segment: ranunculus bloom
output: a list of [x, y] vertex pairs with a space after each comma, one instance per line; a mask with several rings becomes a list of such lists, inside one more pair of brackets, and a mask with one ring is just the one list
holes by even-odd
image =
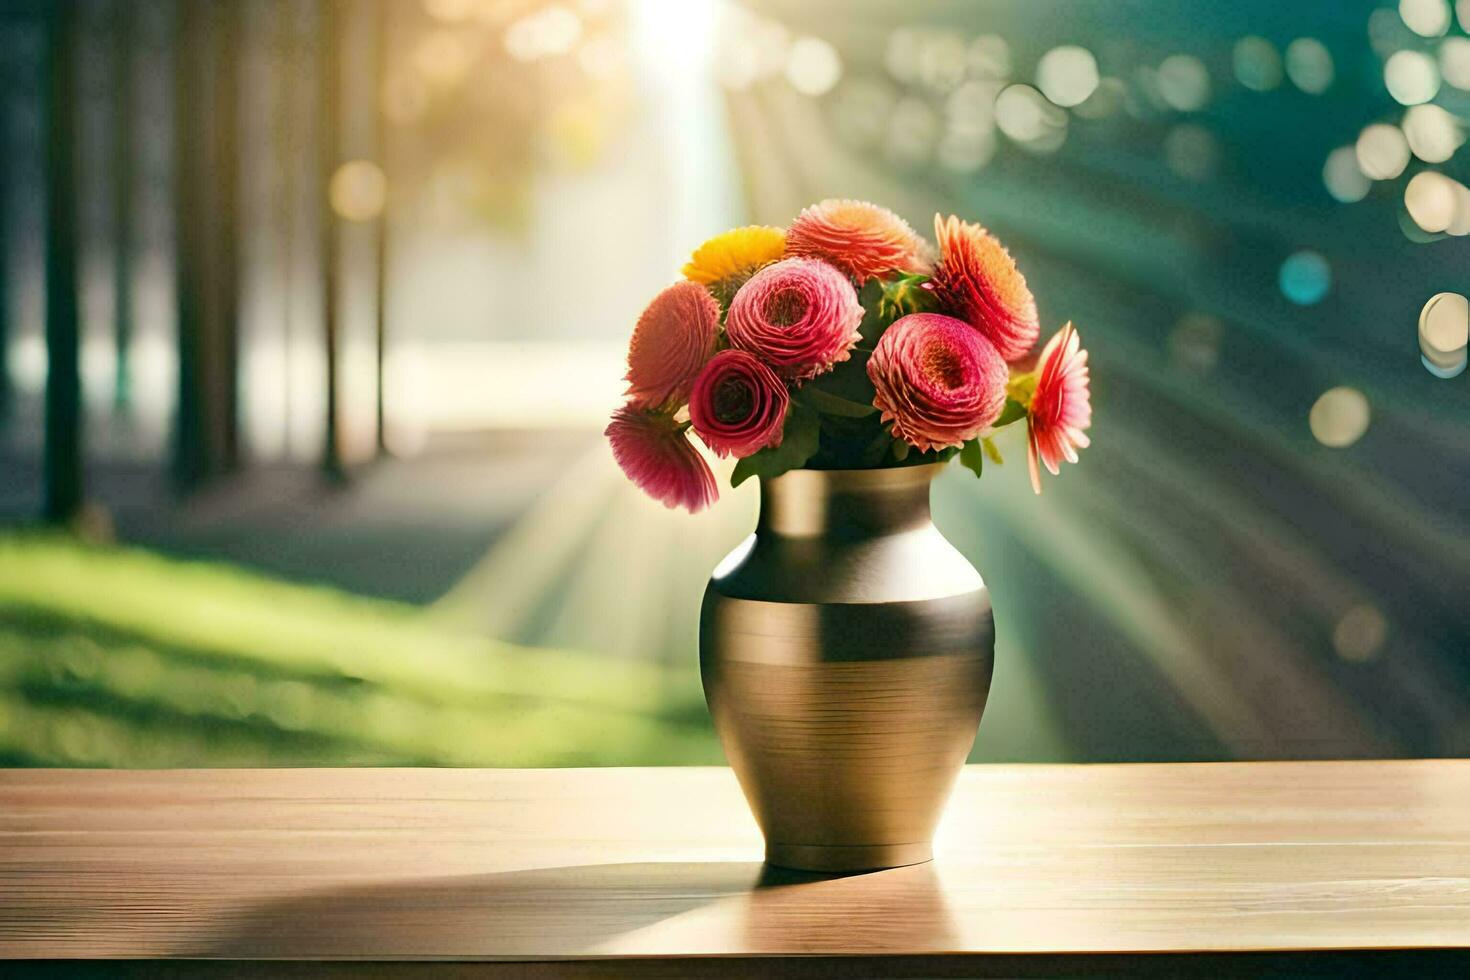
[[846, 360], [859, 337], [859, 328], [864, 312], [852, 283], [832, 265], [814, 259], [790, 258], [763, 268], [741, 287], [732, 300], [726, 318], [726, 336], [731, 346], [757, 355], [785, 379], [796, 380], [809, 379], [830, 370], [838, 362]]
[[1039, 319], [1034, 299], [1014, 261], [999, 241], [978, 225], [961, 221], [953, 216], [944, 221], [936, 214], [935, 222], [940, 254], [932, 279], [944, 310], [964, 320], [986, 336], [1006, 361], [1015, 361], [1026, 355], [1035, 344], [1039, 334]]
[[1004, 409], [1008, 376], [1007, 366], [993, 345], [965, 322], [940, 314], [916, 313], [900, 318], [883, 333], [868, 363], [867, 372], [876, 389], [874, 404], [880, 411], [883, 423], [891, 422], [893, 435], [921, 451], [961, 445], [991, 425]]
[[724, 306], [734, 294], [756, 271], [784, 257], [786, 235], [782, 229], [765, 226], [747, 226], [728, 231], [709, 239], [697, 249], [683, 268], [683, 274], [689, 280], [705, 285]]
[[1091, 424], [1090, 381], [1087, 351], [1080, 348], [1080, 338], [1070, 321], [1045, 346], [1037, 367], [1036, 384], [1029, 411], [1028, 424], [1028, 467], [1034, 491], [1041, 494], [1040, 464], [1044, 464], [1050, 473], [1057, 476], [1062, 459], [1075, 464], [1078, 460], [1076, 449], [1088, 447], [1089, 440], [1084, 431]]
[[928, 247], [904, 220], [888, 209], [864, 201], [829, 199], [806, 208], [793, 223], [787, 235], [787, 255], [822, 258], [862, 283], [872, 277], [898, 270], [906, 272], [925, 272], [929, 271]]
[[628, 396], [633, 404], [647, 408], [682, 403], [688, 393], [694, 378], [715, 350], [718, 332], [719, 307], [712, 295], [700, 284], [684, 281], [666, 288], [652, 301], [639, 318], [632, 335], [628, 356]]
[[718, 499], [718, 491], [711, 469], [670, 414], [643, 409], [631, 404], [617, 411], [605, 431], [615, 459], [626, 476], [638, 487], [669, 508], [683, 507], [692, 513], [702, 510]]
[[783, 381], [755, 355], [739, 350], [726, 350], [716, 355], [699, 374], [692, 389], [689, 406], [692, 427], [708, 447], [719, 456], [746, 457], [761, 449], [780, 444], [790, 397]]

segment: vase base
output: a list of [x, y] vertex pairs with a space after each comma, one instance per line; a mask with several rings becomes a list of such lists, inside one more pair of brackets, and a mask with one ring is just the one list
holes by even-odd
[[928, 842], [862, 845], [815, 845], [768, 843], [766, 851], [766, 863], [774, 867], [805, 871], [826, 872], [851, 872], [880, 870], [924, 863], [932, 860], [932, 845]]

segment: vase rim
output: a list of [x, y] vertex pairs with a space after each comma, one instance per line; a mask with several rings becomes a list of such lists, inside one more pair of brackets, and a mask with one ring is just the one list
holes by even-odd
[[923, 476], [931, 479], [950, 462], [945, 460], [905, 466], [869, 467], [834, 469], [797, 467], [772, 477], [759, 477], [762, 483], [780, 480], [794, 474], [813, 474], [817, 478], [842, 481], [866, 481], [899, 483], [918, 482], [915, 477]]

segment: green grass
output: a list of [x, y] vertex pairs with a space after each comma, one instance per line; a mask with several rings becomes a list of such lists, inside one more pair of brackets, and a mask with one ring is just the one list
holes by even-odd
[[445, 627], [412, 606], [352, 596], [331, 589], [285, 583], [230, 566], [173, 560], [138, 550], [90, 547], [62, 537], [19, 535], [0, 539], [0, 761], [7, 764], [142, 767], [241, 765], [419, 765], [534, 766], [717, 763], [721, 757], [705, 715], [694, 671], [676, 672], [649, 663], [511, 646]]

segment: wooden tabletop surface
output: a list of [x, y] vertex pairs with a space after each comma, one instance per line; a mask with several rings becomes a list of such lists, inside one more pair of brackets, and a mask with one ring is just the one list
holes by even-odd
[[639, 962], [680, 976], [749, 956], [878, 956], [928, 974], [1103, 963], [1123, 953], [1229, 958], [1234, 950], [1293, 955], [1375, 949], [1461, 954], [1470, 947], [1470, 760], [1180, 765], [967, 767], [947, 813], [932, 864], [838, 879], [763, 870], [760, 840], [730, 771], [724, 769], [0, 771], [0, 957], [41, 959], [167, 957], [223, 959], [524, 961], [586, 959], [600, 971]]

